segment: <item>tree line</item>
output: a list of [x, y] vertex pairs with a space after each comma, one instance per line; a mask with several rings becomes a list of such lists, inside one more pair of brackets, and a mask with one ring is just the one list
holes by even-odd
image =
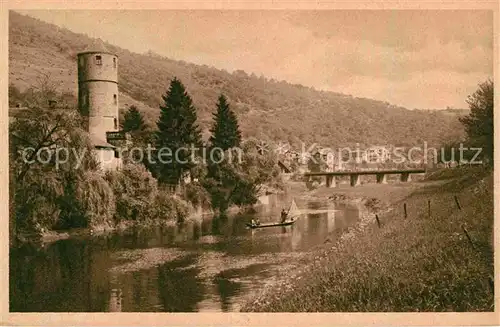
[[[144, 147], [148, 144], [155, 144], [155, 159], [161, 149], [169, 149], [169, 153], [176, 153], [175, 159], [168, 162], [151, 162], [143, 158], [143, 163], [161, 184], [174, 189], [181, 188], [188, 191], [192, 197], [208, 196], [210, 205], [222, 216], [231, 205], [241, 206], [254, 204], [257, 200], [258, 189], [265, 183], [274, 183], [280, 186], [277, 159], [272, 153], [257, 153], [258, 142], [254, 139], [248, 139], [243, 142], [237, 116], [231, 108], [227, 98], [222, 93], [218, 98], [213, 116], [209, 139], [204, 143], [197, 120], [197, 111], [190, 96], [179, 79], [173, 78], [167, 92], [162, 98], [164, 102], [160, 106], [160, 114], [155, 130], [147, 125], [141, 112], [132, 105], [125, 114], [122, 126], [123, 131], [131, 134], [134, 146]], [[192, 182], [186, 185], [183, 178], [188, 175]], [[196, 149], [195, 154], [188, 149]], [[238, 153], [234, 153], [235, 148]]]
[[[231, 205], [243, 206], [255, 204], [260, 187], [264, 184], [273, 184], [277, 187], [281, 186], [275, 156], [271, 153], [259, 154], [257, 150], [258, 142], [254, 139], [242, 140], [237, 118], [225, 96], [221, 94], [216, 105], [210, 139], [204, 143], [197, 122], [197, 112], [182, 82], [174, 77], [164, 97], [164, 103], [159, 107], [160, 115], [155, 128], [147, 125], [141, 113], [133, 106], [126, 112], [122, 128], [131, 134], [132, 147], [145, 147], [152, 143], [156, 149], [167, 147], [174, 151], [180, 149], [179, 155], [182, 160], [163, 163], [136, 162], [124, 160], [122, 169], [104, 172], [100, 167], [88, 132], [83, 128], [85, 119], [76, 109], [73, 101], [65, 102], [58, 96], [55, 87], [34, 87], [29, 93], [39, 101], [29, 101], [26, 109], [19, 110], [11, 120], [9, 128], [10, 221], [11, 235], [15, 236], [19, 231], [39, 234], [45, 231], [78, 227], [90, 227], [94, 229], [125, 223], [146, 223], [158, 220], [174, 220], [180, 223], [188, 216], [189, 207], [198, 206], [211, 207], [218, 217], [223, 216]], [[242, 159], [236, 161], [222, 160], [216, 156], [206, 161], [196, 160], [203, 151], [218, 148], [220, 157], [235, 147], [242, 148]], [[56, 160], [53, 154], [63, 147], [82, 154], [81, 158], [69, 155], [63, 163]], [[182, 150], [196, 144], [198, 151], [195, 156]], [[59, 102], [56, 108], [48, 105], [55, 96]], [[188, 184], [184, 183], [186, 173], [190, 174], [192, 182]], [[34, 160], [36, 153], [40, 153], [40, 160]], [[13, 94], [19, 99], [23, 94]], [[13, 86], [8, 91], [16, 91]], [[49, 149], [44, 152], [39, 149]]]

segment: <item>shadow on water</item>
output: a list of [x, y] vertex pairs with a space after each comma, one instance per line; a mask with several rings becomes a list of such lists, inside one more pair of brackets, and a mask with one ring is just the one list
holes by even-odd
[[163, 307], [163, 311], [174, 312], [190, 312], [197, 311], [197, 303], [204, 299], [204, 286], [202, 281], [197, 276], [200, 270], [198, 267], [187, 268], [180, 270], [176, 268], [180, 266], [189, 266], [195, 264], [195, 256], [187, 256], [187, 257], [164, 264], [158, 268], [158, 286], [161, 300]]
[[254, 264], [243, 268], [230, 269], [222, 271], [215, 276], [214, 282], [217, 286], [217, 290], [220, 296], [221, 306], [221, 311], [230, 311], [231, 306], [233, 297], [240, 293], [242, 289], [242, 283], [234, 280], [246, 276], [260, 272], [268, 266], [267, 264]]
[[245, 224], [253, 218], [258, 218], [262, 222], [278, 221], [281, 208], [289, 206], [290, 199], [274, 197], [269, 200], [270, 204], [256, 209], [255, 213], [231, 215], [226, 219], [213, 219], [206, 217], [199, 221], [150, 229], [138, 228], [103, 236], [85, 239], [68, 239], [55, 242], [43, 248], [27, 246], [12, 250], [10, 256], [10, 312], [85, 312], [116, 311], [187, 312], [208, 310], [233, 311], [249, 292], [258, 292], [266, 280], [276, 275], [276, 269], [291, 262], [296, 255], [306, 252], [313, 246], [324, 243], [327, 238], [332, 241], [358, 220], [359, 208], [317, 201], [297, 201], [297, 205], [305, 211], [293, 226], [266, 228], [251, 230]]

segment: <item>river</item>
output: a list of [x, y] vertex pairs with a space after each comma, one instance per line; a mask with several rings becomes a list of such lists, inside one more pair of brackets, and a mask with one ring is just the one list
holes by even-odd
[[225, 221], [215, 221], [209, 217], [177, 226], [142, 229], [136, 228], [101, 236], [74, 238], [59, 241], [40, 247], [27, 246], [10, 251], [10, 312], [166, 312], [223, 311], [237, 311], [247, 299], [273, 283], [276, 278], [292, 268], [300, 256], [308, 255], [314, 246], [324, 243], [327, 238], [332, 241], [359, 220], [359, 209], [355, 206], [317, 201], [295, 199], [302, 214], [294, 226], [266, 228], [251, 230], [244, 224], [254, 218], [259, 218], [262, 223], [278, 220], [280, 210], [290, 204], [291, 199], [285, 195], [270, 195], [268, 204], [259, 206], [256, 213], [230, 215]]

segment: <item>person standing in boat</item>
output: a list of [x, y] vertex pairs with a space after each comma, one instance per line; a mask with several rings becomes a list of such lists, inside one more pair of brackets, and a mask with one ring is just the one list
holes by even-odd
[[283, 208], [281, 212], [281, 223], [284, 223], [285, 222], [287, 217], [287, 213], [284, 208]]

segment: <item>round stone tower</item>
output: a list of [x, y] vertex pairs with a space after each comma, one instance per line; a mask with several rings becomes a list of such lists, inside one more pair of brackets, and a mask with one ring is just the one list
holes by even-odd
[[119, 131], [118, 88], [118, 59], [117, 55], [107, 50], [101, 40], [78, 54], [78, 104], [80, 112], [84, 117], [88, 117], [88, 130], [92, 139], [97, 140], [101, 143], [107, 143], [106, 132]]

